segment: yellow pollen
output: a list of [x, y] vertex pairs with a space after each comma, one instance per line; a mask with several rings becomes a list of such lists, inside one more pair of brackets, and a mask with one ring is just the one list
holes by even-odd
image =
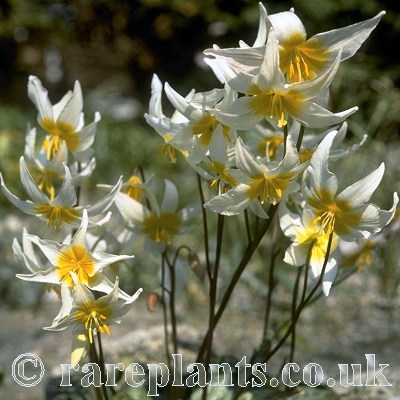
[[304, 41], [304, 37], [301, 33], [291, 35], [280, 44], [280, 67], [283, 73], [286, 74], [290, 82], [300, 82], [314, 78], [326, 65], [327, 63], [329, 52], [319, 40], [314, 38]]
[[46, 130], [49, 135], [46, 137], [43, 143], [43, 149], [46, 153], [48, 160], [52, 159], [58, 151], [60, 147], [63, 140], [65, 141], [69, 150], [72, 151], [76, 150], [79, 142], [79, 136], [75, 132], [75, 128], [71, 124], [63, 122], [55, 122], [48, 118], [44, 118], [41, 122], [42, 127]]
[[108, 324], [105, 322], [112, 316], [112, 309], [107, 303], [98, 300], [94, 301], [86, 302], [82, 304], [79, 310], [74, 312], [73, 316], [75, 320], [83, 324], [88, 333], [90, 343], [93, 343], [93, 334], [95, 330], [99, 333], [105, 333], [110, 334], [110, 330]]
[[308, 198], [308, 204], [315, 209], [316, 218], [315, 219], [315, 224], [320, 223], [322, 230], [326, 230], [328, 233], [334, 231], [338, 236], [348, 234], [350, 228], [355, 227], [359, 224], [361, 217], [361, 213], [353, 209], [350, 203], [344, 199], [338, 200], [333, 198], [333, 194], [324, 188], [320, 188], [317, 193], [317, 197], [312, 197]]
[[144, 219], [142, 223], [142, 229], [143, 233], [147, 235], [153, 241], [157, 243], [163, 242], [170, 244], [172, 236], [178, 233], [182, 221], [180, 215], [175, 213], [161, 212], [160, 215], [150, 212]]
[[69, 207], [58, 206], [49, 204], [36, 204], [33, 208], [36, 213], [43, 216], [47, 221], [47, 225], [52, 225], [55, 229], [59, 229], [62, 225], [63, 222], [71, 224], [76, 220], [79, 214], [79, 210]]
[[125, 192], [128, 196], [139, 202], [141, 201], [142, 196], [143, 188], [139, 186], [143, 183], [141, 179], [138, 176], [134, 175], [129, 178], [129, 179], [127, 183], [127, 188], [126, 186]]
[[72, 245], [62, 252], [57, 261], [58, 273], [61, 280], [65, 282], [70, 286], [75, 285], [69, 272], [74, 272], [77, 276], [79, 281], [88, 286], [89, 278], [94, 276], [96, 272], [93, 258], [92, 257], [86, 248], [78, 245]]
[[283, 192], [287, 187], [293, 177], [293, 173], [289, 172], [276, 176], [270, 176], [265, 173], [252, 177], [252, 181], [249, 185], [249, 187], [247, 190], [247, 194], [250, 199], [254, 199], [259, 198], [262, 205], [266, 199], [271, 203], [275, 204], [281, 200]]
[[253, 96], [250, 105], [250, 112], [253, 114], [262, 116], [266, 118], [277, 119], [277, 127], [281, 128], [287, 124], [287, 115], [290, 115], [294, 117], [298, 116], [301, 110], [304, 99], [300, 94], [294, 92], [284, 93], [280, 93], [276, 91], [269, 90], [267, 91], [261, 91]]

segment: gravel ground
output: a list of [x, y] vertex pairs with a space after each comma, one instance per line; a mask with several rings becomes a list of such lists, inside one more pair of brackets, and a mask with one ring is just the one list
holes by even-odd
[[[299, 335], [295, 360], [301, 369], [309, 363], [319, 363], [323, 369], [325, 377], [338, 377], [338, 363], [361, 364], [362, 372], [362, 382], [366, 382], [367, 362], [365, 354], [374, 354], [376, 367], [380, 364], [390, 364], [383, 373], [392, 387], [366, 386], [355, 388], [344, 388], [338, 385], [333, 388], [345, 400], [400, 400], [400, 332], [399, 307], [395, 308], [390, 316], [383, 308], [383, 303], [370, 276], [360, 274], [332, 293], [328, 298], [304, 313], [298, 326]], [[44, 302], [38, 311], [0, 309], [0, 363], [3, 369], [3, 382], [0, 388], [0, 398], [18, 400], [43, 400], [47, 381], [52, 377], [60, 374], [60, 364], [69, 362], [71, 331], [55, 332], [44, 331], [42, 327], [50, 324], [53, 317], [58, 311], [58, 303], [50, 300]], [[111, 335], [105, 337], [103, 341], [107, 359], [113, 362], [140, 363], [163, 362], [165, 358], [162, 317], [161, 309], [149, 313], [142, 297], [120, 325], [111, 327]], [[234, 359], [240, 360], [244, 356], [251, 357], [249, 346], [260, 342], [260, 311], [248, 308], [252, 301], [248, 290], [238, 290], [218, 328], [215, 337], [216, 356], [228, 355]], [[196, 312], [178, 312], [180, 347], [186, 365], [194, 361], [196, 344], [201, 340], [200, 333], [206, 322], [206, 307], [200, 303]], [[40, 357], [45, 368], [44, 379], [34, 387], [21, 387], [14, 380], [11, 373], [11, 367], [14, 360], [23, 353], [33, 353]], [[279, 370], [280, 360], [271, 359], [271, 370]]]

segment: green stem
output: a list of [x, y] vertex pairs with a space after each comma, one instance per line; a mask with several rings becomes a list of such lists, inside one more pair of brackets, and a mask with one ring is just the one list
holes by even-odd
[[211, 282], [212, 275], [210, 259], [209, 242], [208, 230], [207, 213], [205, 207], [204, 209], [205, 199], [204, 194], [202, 186], [201, 178], [199, 174], [197, 174], [198, 190], [199, 190], [202, 212], [203, 225], [204, 237], [204, 244], [206, 260], [206, 265], [208, 277]]
[[[105, 363], [103, 350], [101, 338], [101, 334], [97, 333], [98, 346], [99, 352], [99, 366], [101, 374], [102, 377], [106, 375], [105, 370]], [[102, 388], [105, 400], [109, 400], [109, 398], [107, 392], [107, 387], [103, 381], [102, 379]]]
[[265, 312], [263, 334], [263, 341], [267, 334], [269, 322], [272, 303], [272, 295], [276, 285], [276, 282], [274, 277], [275, 265], [276, 258], [280, 251], [280, 249], [273, 251], [273, 250], [276, 245], [277, 233], [278, 221], [275, 221], [272, 237], [272, 240], [270, 262], [270, 266], [268, 276], [268, 287], [267, 300]]
[[166, 295], [165, 295], [167, 290], [165, 286], [165, 258], [163, 252], [161, 260], [161, 288], [162, 292], [161, 297], [161, 301], [163, 313], [164, 325], [164, 339], [167, 364], [170, 371], [172, 370], [172, 366], [170, 356], [169, 344], [168, 323], [168, 317], [166, 301]]
[[172, 342], [174, 354], [178, 354], [177, 333], [177, 323], [176, 319], [175, 300], [176, 287], [175, 270], [175, 263], [171, 264], [169, 262], [166, 254], [164, 254], [169, 270], [170, 274], [170, 292], [169, 301], [170, 311], [172, 330]]
[[[99, 360], [98, 356], [94, 342], [92, 343], [90, 343], [89, 350], [89, 354], [90, 362], [94, 364], [99, 366]], [[102, 393], [100, 386], [94, 385], [95, 387], [96, 396], [96, 400], [105, 400]]]
[[299, 153], [300, 151], [300, 150], [303, 138], [304, 137], [305, 127], [304, 125], [300, 125], [300, 127], [298, 139], [296, 144], [296, 148]]
[[[267, 357], [263, 362], [267, 362], [280, 348], [286, 341], [290, 335], [298, 320], [302, 311], [305, 307], [310, 301], [315, 293], [322, 284], [330, 253], [332, 244], [333, 232], [332, 232], [329, 237], [325, 258], [322, 270], [319, 278], [317, 282], [313, 288], [308, 295], [300, 303], [297, 309], [287, 330], [281, 339], [273, 349], [269, 353]], [[313, 241], [310, 247], [306, 268], [308, 266], [310, 261], [311, 255], [311, 251], [314, 244]]]
[[[247, 245], [243, 256], [235, 270], [234, 273], [222, 298], [214, 319], [214, 325], [210, 328], [214, 331], [229, 301], [233, 291], [241, 276], [265, 234], [268, 230], [279, 205], [271, 205], [268, 212], [269, 217], [265, 222], [261, 229], [257, 233], [253, 241]], [[208, 330], [200, 347], [197, 358], [197, 362], [202, 362], [208, 338], [208, 336], [212, 333]]]

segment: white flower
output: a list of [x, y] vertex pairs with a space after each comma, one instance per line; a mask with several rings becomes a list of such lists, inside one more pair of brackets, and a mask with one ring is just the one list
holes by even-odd
[[41, 81], [35, 76], [30, 76], [28, 84], [28, 95], [38, 110], [38, 124], [47, 132], [47, 136], [43, 144], [43, 150], [46, 152], [48, 160], [54, 157], [59, 149], [62, 141], [65, 141], [68, 149], [78, 161], [87, 161], [91, 156], [93, 152], [91, 146], [93, 143], [97, 125], [100, 120], [100, 114], [96, 112], [94, 122], [84, 127], [83, 115], [82, 111], [83, 105], [82, 93], [80, 85], [76, 80], [73, 92], [69, 91], [64, 96], [57, 104], [53, 105], [50, 103], [47, 90], [43, 88]]
[[388, 211], [382, 210], [377, 206], [368, 202], [383, 177], [384, 167], [383, 163], [374, 171], [362, 179], [354, 183], [338, 194], [338, 182], [336, 176], [327, 168], [330, 148], [337, 132], [333, 131], [326, 136], [313, 154], [309, 166], [306, 171], [303, 192], [306, 205], [311, 211], [324, 230], [328, 232], [332, 231], [344, 239], [349, 240], [362, 237], [368, 238], [373, 233], [377, 233], [390, 222], [394, 215], [398, 201], [398, 194], [394, 193], [394, 200], [392, 208]]
[[[330, 126], [341, 122], [357, 110], [357, 107], [335, 114], [318, 104], [318, 97], [325, 93], [336, 74], [340, 61], [340, 50], [333, 62], [322, 73], [307, 81], [291, 83], [287, 82], [279, 67], [279, 52], [278, 41], [273, 30], [270, 30], [266, 46], [259, 48], [245, 48], [233, 50], [227, 50], [228, 54], [224, 54], [224, 50], [206, 50], [205, 54], [221, 59], [220, 68], [225, 77], [227, 84], [236, 91], [245, 95], [234, 101], [227, 111], [213, 110], [213, 114], [222, 123], [240, 129], [248, 129], [265, 119], [274, 126], [281, 127], [286, 125], [289, 115], [295, 120], [308, 127], [320, 128]], [[240, 68], [241, 60], [254, 57], [254, 53], [260, 54], [260, 49], [264, 52], [261, 59], [254, 62], [254, 68]]]
[[[68, 167], [64, 164], [64, 174], [63, 181], [57, 195], [53, 199], [44, 194], [32, 177], [27, 167], [23, 156], [20, 159], [20, 167], [21, 181], [25, 190], [32, 200], [21, 200], [9, 191], [5, 184], [1, 172], [0, 174], [1, 188], [4, 194], [13, 205], [27, 214], [36, 216], [41, 219], [47, 222], [48, 225], [52, 225], [55, 229], [59, 229], [63, 224], [74, 227], [78, 227], [82, 220], [83, 207], [77, 205], [77, 196], [72, 177]], [[89, 217], [93, 217], [101, 216], [113, 203], [116, 194], [120, 189], [123, 181], [121, 177], [112, 190], [102, 199], [90, 206], [86, 206]], [[103, 223], [108, 220], [109, 215], [98, 221], [89, 223], [93, 226]]]
[[294, 180], [299, 173], [305, 168], [306, 164], [300, 164], [299, 156], [293, 143], [288, 135], [286, 153], [284, 158], [280, 162], [274, 161], [270, 161], [266, 158], [255, 158], [245, 146], [241, 138], [238, 137], [235, 148], [235, 154], [236, 164], [239, 170], [232, 169], [228, 172], [239, 181], [237, 185], [224, 194], [214, 197], [207, 202], [204, 206], [216, 212], [226, 215], [234, 215], [238, 214], [248, 207], [257, 215], [262, 218], [267, 218], [267, 215], [261, 205], [266, 201], [273, 204], [278, 203], [284, 195], [299, 188], [298, 184]]
[[170, 180], [164, 180], [165, 187], [163, 200], [160, 207], [153, 196], [154, 202], [149, 198], [150, 208], [135, 200], [126, 194], [121, 192], [117, 194], [115, 201], [116, 206], [128, 225], [137, 232], [144, 234], [145, 238], [145, 250], [155, 253], [160, 253], [165, 249], [166, 245], [170, 244], [174, 236], [183, 232], [186, 223], [199, 213], [199, 206], [188, 207], [178, 211], [178, 193], [175, 185]]
[[292, 243], [285, 253], [284, 262], [297, 267], [304, 265], [309, 257], [309, 263], [310, 267], [309, 276], [315, 283], [319, 280], [325, 261], [326, 257], [328, 257], [322, 282], [322, 289], [325, 296], [328, 296], [332, 284], [337, 274], [337, 262], [333, 254], [339, 242], [338, 236], [333, 234], [332, 240], [330, 248], [330, 252], [327, 256], [327, 252], [330, 233], [322, 231], [320, 225], [315, 223], [315, 216], [308, 210], [304, 210], [301, 216], [291, 212], [282, 201], [279, 207], [280, 226], [285, 236], [289, 237], [292, 241]]

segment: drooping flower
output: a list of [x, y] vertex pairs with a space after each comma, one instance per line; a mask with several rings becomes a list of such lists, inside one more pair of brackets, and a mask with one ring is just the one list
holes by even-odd
[[[55, 285], [60, 285], [62, 302], [62, 307], [56, 320], [69, 314], [76, 288], [76, 284], [71, 275], [72, 271], [76, 276], [78, 281], [93, 290], [109, 294], [113, 289], [113, 284], [102, 272], [105, 267], [117, 262], [133, 258], [133, 255], [118, 255], [110, 254], [97, 250], [92, 251], [88, 248], [87, 241], [88, 218], [86, 210], [83, 210], [82, 223], [75, 234], [69, 242], [61, 244], [55, 241], [42, 239], [35, 235], [25, 234], [23, 241], [29, 240], [38, 247], [50, 263], [50, 267], [37, 270], [30, 274], [18, 274], [17, 277], [27, 281], [40, 282]], [[131, 297], [119, 288], [118, 294], [122, 299], [129, 300]]]
[[154, 75], [152, 83], [152, 98], [150, 102], [149, 113], [145, 115], [147, 122], [172, 146], [181, 152], [195, 164], [201, 160], [208, 149], [211, 139], [214, 134], [217, 127], [221, 124], [224, 136], [227, 141], [232, 141], [236, 136], [235, 130], [228, 126], [221, 123], [213, 114], [213, 109], [224, 110], [228, 109], [236, 97], [234, 92], [230, 88], [220, 89], [214, 89], [208, 92], [200, 92], [196, 93], [192, 91], [188, 96], [184, 97], [179, 94], [167, 83], [165, 85], [165, 92], [168, 98], [176, 110], [172, 117], [168, 118], [162, 113], [161, 102], [161, 97], [162, 85], [158, 78]]
[[[224, 124], [240, 129], [248, 129], [265, 119], [275, 127], [286, 126], [289, 116], [307, 127], [320, 128], [340, 123], [357, 110], [357, 106], [336, 114], [320, 105], [318, 97], [325, 93], [336, 74], [340, 62], [341, 52], [339, 51], [334, 61], [319, 75], [307, 81], [291, 83], [287, 82], [279, 67], [279, 52], [278, 41], [275, 36], [274, 30], [270, 29], [267, 44], [260, 48], [248, 48], [221, 50], [212, 49], [206, 50], [205, 54], [221, 59], [219, 65], [220, 71], [225, 77], [226, 83], [236, 91], [245, 95], [239, 98], [225, 111], [213, 110], [213, 115]], [[262, 49], [263, 56], [254, 67], [242, 69], [238, 67], [244, 57], [254, 57], [255, 51], [258, 55]]]
[[299, 267], [305, 264], [308, 258], [310, 267], [309, 276], [315, 282], [319, 280], [325, 263], [326, 262], [325, 270], [322, 282], [322, 290], [327, 297], [337, 274], [337, 262], [334, 256], [334, 252], [338, 245], [339, 239], [337, 235], [333, 233], [329, 254], [327, 254], [330, 232], [321, 231], [320, 225], [315, 223], [315, 217], [309, 210], [305, 209], [301, 216], [294, 213], [289, 210], [283, 201], [278, 208], [280, 225], [284, 235], [290, 238], [292, 243], [285, 253], [284, 260], [288, 264]]
[[[24, 157], [20, 157], [20, 172], [22, 184], [26, 192], [32, 200], [21, 200], [9, 191], [5, 184], [1, 172], [0, 174], [1, 188], [4, 194], [11, 203], [26, 214], [33, 215], [45, 221], [56, 229], [60, 229], [63, 224], [74, 227], [78, 227], [82, 220], [83, 207], [77, 205], [77, 196], [70, 171], [68, 167], [64, 164], [64, 175], [62, 184], [57, 194], [54, 198], [50, 198], [40, 189], [27, 168]], [[104, 218], [97, 222], [90, 221], [91, 225], [104, 223], [110, 216], [102, 216], [113, 203], [116, 194], [120, 189], [122, 182], [121, 177], [112, 190], [102, 199], [92, 205], [86, 207], [89, 217], [93, 218], [99, 216]]]
[[234, 215], [238, 214], [248, 207], [257, 215], [262, 218], [266, 218], [267, 216], [261, 205], [266, 201], [273, 204], [280, 202], [284, 195], [299, 188], [298, 184], [295, 181], [296, 176], [303, 171], [306, 165], [300, 163], [299, 157], [295, 147], [290, 137], [288, 135], [286, 153], [284, 157], [280, 162], [276, 161], [270, 161], [266, 158], [256, 158], [246, 147], [241, 138], [238, 137], [235, 148], [235, 157], [238, 170], [234, 169], [229, 170], [230, 174], [238, 180], [238, 184], [227, 192], [212, 198], [204, 206], [214, 211], [226, 215]]
[[198, 214], [198, 206], [188, 207], [178, 211], [178, 193], [175, 185], [170, 180], [164, 180], [165, 187], [163, 200], [160, 207], [156, 201], [149, 201], [149, 207], [135, 200], [126, 194], [121, 192], [117, 194], [115, 201], [116, 206], [130, 228], [137, 232], [145, 235], [145, 249], [154, 253], [158, 253], [163, 251], [166, 245], [170, 244], [174, 236], [184, 231], [185, 225]]
[[79, 187], [87, 179], [91, 176], [95, 168], [95, 159], [93, 156], [87, 163], [76, 163], [68, 164], [68, 150], [66, 142], [62, 141], [58, 150], [54, 157], [49, 160], [43, 150], [37, 154], [35, 153], [36, 135], [36, 128], [30, 128], [29, 125], [26, 132], [25, 143], [24, 158], [31, 170], [34, 178], [40, 190], [48, 194], [50, 199], [54, 199], [56, 190], [62, 183], [64, 175], [64, 164], [68, 166], [71, 173], [73, 182], [75, 187]]
[[383, 163], [374, 171], [362, 179], [354, 183], [338, 194], [338, 181], [336, 177], [328, 168], [328, 162], [329, 152], [337, 132], [333, 131], [326, 136], [320, 144], [310, 160], [310, 164], [306, 171], [303, 192], [307, 208], [315, 215], [315, 221], [319, 223], [325, 232], [334, 232], [343, 239], [350, 240], [363, 237], [367, 238], [372, 234], [378, 232], [391, 221], [394, 215], [398, 201], [398, 194], [394, 193], [394, 200], [392, 208], [388, 211], [382, 210], [377, 206], [368, 202], [383, 177], [384, 167]]
[[141, 288], [130, 298], [121, 300], [119, 296], [120, 291], [118, 276], [111, 290], [107, 295], [95, 299], [94, 295], [85, 285], [81, 283], [78, 277], [74, 272], [70, 272], [71, 278], [74, 282], [76, 288], [71, 309], [69, 314], [61, 318], [54, 321], [52, 325], [44, 328], [45, 330], [56, 331], [60, 331], [70, 327], [74, 329], [72, 350], [71, 355], [71, 363], [74, 367], [83, 358], [86, 353], [88, 345], [93, 343], [94, 334], [111, 334], [110, 325], [120, 323], [122, 317], [129, 312], [134, 302], [138, 297], [141, 292]]
[[93, 152], [91, 146], [93, 143], [97, 125], [100, 120], [100, 114], [96, 112], [94, 122], [84, 127], [84, 120], [82, 111], [83, 105], [82, 93], [80, 85], [78, 81], [75, 82], [73, 92], [69, 91], [64, 96], [57, 104], [52, 105], [48, 97], [48, 92], [42, 85], [41, 81], [35, 76], [30, 76], [28, 84], [28, 95], [38, 110], [38, 124], [46, 131], [47, 135], [43, 143], [43, 148], [49, 160], [55, 156], [59, 149], [62, 142], [65, 141], [68, 149], [78, 161], [87, 161], [91, 156]]

